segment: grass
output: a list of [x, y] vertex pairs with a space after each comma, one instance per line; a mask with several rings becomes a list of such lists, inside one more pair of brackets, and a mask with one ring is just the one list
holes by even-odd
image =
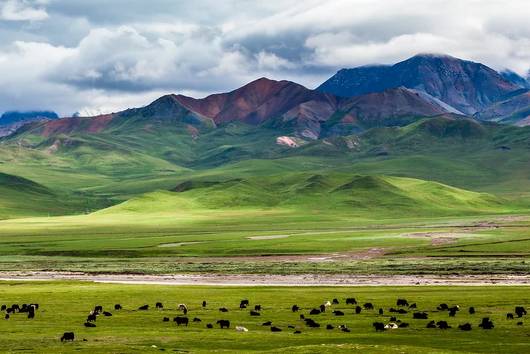
[[[396, 352], [419, 353], [525, 353], [530, 349], [525, 326], [516, 326], [516, 320], [505, 320], [505, 313], [512, 312], [515, 305], [529, 306], [526, 287], [358, 287], [354, 288], [338, 287], [299, 288], [295, 287], [182, 287], [151, 285], [121, 285], [66, 282], [2, 282], [0, 288], [0, 303], [38, 302], [40, 306], [35, 319], [29, 320], [22, 314], [16, 314], [8, 321], [0, 320], [0, 352], [29, 351], [47, 353], [89, 352], [94, 353], [123, 352], [231, 352], [265, 352], [284, 353], [337, 352], [392, 353]], [[411, 314], [397, 315], [400, 320], [410, 323], [409, 327], [377, 334], [371, 326], [373, 321], [389, 322], [390, 314], [387, 309], [395, 306], [396, 298], [405, 298], [418, 304], [418, 310], [428, 312], [430, 319], [448, 321], [453, 328], [444, 331], [424, 328], [429, 320], [413, 320]], [[308, 329], [289, 308], [296, 302], [307, 316], [309, 309], [337, 297], [341, 303], [333, 307], [345, 312], [345, 317], [336, 317], [329, 312], [311, 317], [321, 324], [346, 325], [352, 330], [349, 334], [336, 330]], [[186, 303], [190, 310], [188, 317], [200, 317], [202, 322], [179, 328], [173, 322], [162, 322], [163, 317], [173, 317], [181, 313], [175, 309], [179, 303]], [[113, 312], [113, 317], [99, 317], [94, 328], [85, 328], [83, 324], [88, 312], [97, 304]], [[377, 309], [354, 315], [352, 306], [344, 303], [345, 297], [355, 297], [359, 302], [373, 302]], [[249, 298], [251, 305], [259, 303], [263, 308], [261, 317], [251, 317], [247, 310], [238, 310], [239, 300]], [[439, 303], [459, 304], [462, 310], [452, 319], [446, 313], [435, 310]], [[207, 329], [205, 325], [221, 318], [231, 320], [232, 328], [228, 330]], [[483, 317], [490, 317], [496, 326], [487, 332], [476, 327]], [[65, 330], [75, 332], [77, 340], [73, 343], [60, 343], [59, 338]], [[152, 308], [157, 301], [164, 302], [165, 310], [135, 311], [140, 305], [150, 304]], [[269, 320], [284, 331], [272, 334], [269, 328], [260, 324]], [[474, 326], [472, 332], [461, 332], [456, 325], [469, 322]], [[235, 325], [242, 325], [250, 330], [246, 334], [234, 331]], [[287, 325], [293, 325], [303, 333], [295, 336]], [[125, 310], [115, 312], [112, 306], [119, 302]], [[474, 306], [477, 312], [474, 316], [467, 313], [468, 306]], [[230, 312], [223, 314], [217, 311], [219, 307], [228, 307]], [[379, 307], [385, 308], [385, 316], [376, 314]], [[204, 299], [208, 302], [207, 309], [199, 306]]]

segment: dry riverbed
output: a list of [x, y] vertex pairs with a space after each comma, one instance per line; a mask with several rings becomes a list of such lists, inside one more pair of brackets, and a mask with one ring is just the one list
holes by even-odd
[[460, 285], [464, 286], [499, 285], [530, 285], [530, 275], [491, 275], [487, 274], [477, 275], [447, 276], [409, 275], [327, 275], [310, 274], [290, 275], [220, 274], [184, 274], [162, 275], [110, 274], [89, 274], [77, 272], [2, 272], [0, 276], [0, 280], [19, 281], [45, 281], [54, 280], [87, 281], [105, 283], [138, 284], [189, 285], [255, 286], [396, 286], [419, 285]]

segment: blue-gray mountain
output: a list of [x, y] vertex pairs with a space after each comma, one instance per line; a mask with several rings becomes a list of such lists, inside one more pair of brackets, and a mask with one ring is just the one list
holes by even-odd
[[344, 97], [363, 95], [368, 93], [381, 92], [390, 88], [405, 87], [423, 92], [445, 103], [463, 114], [470, 115], [477, 114], [489, 108], [493, 105], [521, 93], [521, 88], [526, 88], [527, 82], [521, 77], [517, 78], [512, 74], [501, 74], [485, 65], [444, 55], [420, 54], [394, 65], [384, 66], [366, 66], [350, 69], [342, 69], [316, 89], [320, 91]]
[[29, 111], [25, 112], [13, 111], [9, 111], [4, 113], [0, 117], [0, 137], [8, 135], [12, 133], [22, 126], [28, 123], [38, 121], [58, 119], [59, 117], [56, 112], [48, 111]]

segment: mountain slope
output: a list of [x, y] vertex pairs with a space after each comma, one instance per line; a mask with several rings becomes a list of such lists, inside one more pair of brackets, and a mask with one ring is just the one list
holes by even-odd
[[34, 216], [59, 215], [70, 213], [74, 210], [78, 212], [82, 211], [83, 205], [82, 201], [73, 199], [68, 200], [62, 195], [58, 195], [51, 190], [39, 184], [27, 179], [4, 173], [0, 173], [0, 219]]
[[473, 114], [486, 108], [493, 103], [521, 87], [506, 80], [494, 70], [482, 64], [458, 59], [451, 56], [422, 54], [390, 66], [367, 66], [350, 69], [342, 69], [316, 89], [320, 91], [346, 97], [360, 95], [402, 86], [423, 91], [455, 108], [465, 114]]
[[522, 126], [529, 125], [530, 115], [530, 91], [523, 91], [522, 93], [498, 102], [492, 105], [483, 111], [477, 114], [476, 117], [482, 120], [493, 120], [505, 123], [510, 123]]

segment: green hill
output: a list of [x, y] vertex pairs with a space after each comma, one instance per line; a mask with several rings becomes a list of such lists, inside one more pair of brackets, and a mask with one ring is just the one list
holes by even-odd
[[271, 209], [290, 210], [301, 213], [318, 210], [324, 213], [333, 213], [351, 216], [372, 214], [390, 217], [404, 214], [420, 216], [441, 215], [456, 215], [463, 212], [468, 214], [506, 212], [511, 208], [502, 200], [489, 194], [472, 192], [437, 183], [415, 179], [395, 177], [337, 174], [290, 173], [284, 175], [242, 178], [222, 181], [218, 180], [186, 181], [177, 185], [173, 191], [160, 191], [146, 194], [95, 214], [100, 215], [127, 213], [193, 212], [205, 210], [258, 209]]

